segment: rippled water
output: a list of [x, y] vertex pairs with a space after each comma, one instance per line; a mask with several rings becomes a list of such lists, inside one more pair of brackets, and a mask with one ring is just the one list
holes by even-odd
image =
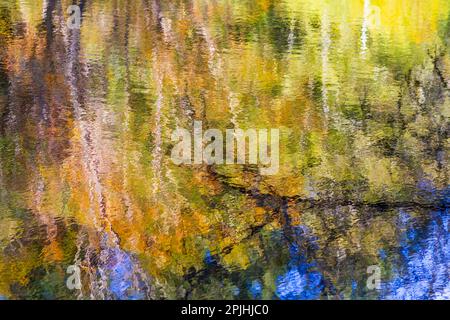
[[[0, 0], [0, 299], [450, 299], [449, 170], [450, 3], [446, 0], [379, 1], [375, 0], [253, 0], [236, 1], [90, 0], [78, 1], [82, 16], [80, 29], [67, 29], [69, 0]], [[237, 128], [280, 128], [280, 170], [275, 176], [262, 176], [254, 165], [175, 165], [171, 159], [172, 133], [176, 128], [191, 128], [196, 119], [207, 127], [221, 130]], [[81, 290], [68, 288], [70, 265], [80, 268]], [[374, 271], [379, 272], [380, 286], [371, 287]]]

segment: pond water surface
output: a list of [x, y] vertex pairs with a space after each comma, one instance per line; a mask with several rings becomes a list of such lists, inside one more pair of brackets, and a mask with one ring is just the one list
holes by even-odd
[[[67, 28], [69, 0], [0, 0], [0, 298], [11, 299], [450, 299], [449, 172], [450, 2], [446, 0], [313, 0], [102, 0], [78, 0], [81, 16], [80, 29]], [[175, 165], [171, 159], [172, 133], [176, 128], [192, 128], [194, 121], [202, 121], [205, 128], [227, 129], [280, 128], [279, 171], [274, 175], [261, 175], [256, 165]], [[70, 266], [80, 269], [81, 288], [72, 290], [67, 286]]]

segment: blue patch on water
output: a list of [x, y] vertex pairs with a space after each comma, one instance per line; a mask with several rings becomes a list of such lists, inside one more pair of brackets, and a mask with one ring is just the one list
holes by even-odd
[[319, 298], [323, 289], [322, 280], [322, 276], [319, 272], [310, 270], [307, 268], [306, 272], [300, 271], [305, 268], [291, 268], [286, 274], [279, 276], [276, 283], [277, 287], [276, 292], [277, 297], [283, 300], [313, 300]]
[[380, 249], [379, 251], [379, 255], [382, 260], [386, 260], [387, 256], [386, 251], [384, 249]]
[[255, 280], [251, 283], [249, 290], [251, 294], [253, 299], [260, 299], [262, 294], [262, 286], [260, 282], [261, 281]]
[[112, 260], [115, 260], [110, 267], [111, 271], [109, 275], [109, 287], [116, 299], [123, 300], [139, 300], [144, 298], [143, 294], [133, 289], [133, 285], [134, 267], [133, 262], [130, 256], [124, 252], [120, 250], [111, 250], [112, 254]]
[[232, 292], [234, 296], [238, 296], [240, 293], [240, 289], [237, 287], [233, 287], [232, 290]]
[[394, 267], [391, 279], [383, 285], [383, 289], [380, 295], [381, 299], [417, 300], [440, 299], [450, 299], [450, 282], [447, 275], [450, 267], [450, 236], [448, 232], [448, 220], [449, 218], [448, 209], [442, 211], [430, 213], [432, 219], [426, 227], [417, 229], [412, 226], [404, 232], [399, 249], [401, 259], [401, 263]]
[[291, 259], [288, 265], [288, 270], [285, 274], [278, 277], [276, 281], [276, 290], [275, 294], [279, 299], [286, 300], [313, 300], [319, 298], [323, 290], [323, 277], [321, 273], [317, 271], [317, 265], [314, 263], [308, 263], [305, 250], [305, 247], [312, 251], [318, 249], [317, 238], [306, 226], [301, 225], [292, 228], [294, 241], [289, 244], [289, 250]]
[[355, 299], [357, 294], [358, 284], [359, 283], [355, 280], [352, 280], [351, 284], [352, 292], [351, 290], [351, 295], [352, 299]]
[[210, 265], [214, 263], [215, 261], [212, 255], [211, 254], [210, 250], [208, 250], [210, 249], [206, 250], [204, 258], [205, 265], [206, 264]]
[[421, 191], [425, 192], [431, 195], [436, 195], [436, 189], [432, 181], [428, 179], [421, 179], [417, 184], [417, 188]]
[[[449, 224], [450, 220], [449, 207], [437, 212], [429, 212], [429, 221], [424, 227], [422, 221], [409, 213], [407, 209], [400, 209], [397, 221], [397, 227], [399, 239], [397, 250], [393, 247], [387, 251], [381, 248], [378, 252], [381, 261], [386, 264], [387, 272], [386, 279], [382, 279], [382, 286], [378, 294], [379, 299], [421, 300], [434, 299], [450, 299], [450, 282], [448, 278], [448, 270], [450, 270], [450, 241]], [[289, 250], [291, 257], [286, 273], [277, 277], [275, 294], [279, 299], [288, 300], [304, 300], [320, 298], [324, 288], [324, 277], [319, 271], [315, 262], [310, 263], [307, 257], [309, 252], [304, 249], [314, 248], [314, 238], [305, 227], [298, 228], [293, 229], [293, 240], [289, 244]], [[357, 298], [358, 283], [356, 279], [351, 279], [351, 297]], [[448, 196], [445, 201], [449, 201]]]
[[443, 203], [446, 207], [449, 206], [450, 206], [450, 186], [446, 188], [443, 192]]
[[401, 227], [405, 227], [410, 221], [411, 217], [409, 213], [407, 213], [404, 209], [400, 209], [399, 212], [399, 226]]

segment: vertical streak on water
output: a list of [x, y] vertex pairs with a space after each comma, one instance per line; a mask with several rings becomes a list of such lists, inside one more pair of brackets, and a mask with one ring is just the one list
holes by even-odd
[[[164, 80], [172, 81], [174, 92], [177, 96], [181, 92], [177, 83], [174, 68], [167, 55], [165, 45], [173, 48], [182, 55], [181, 48], [172, 27], [172, 20], [163, 14], [159, 1], [154, 0], [150, 9], [144, 2], [144, 11], [152, 13], [153, 19], [147, 21], [147, 27], [153, 32], [150, 26], [152, 22], [155, 26], [155, 30], [162, 30], [164, 43], [156, 42], [154, 49], [152, 60], [153, 82], [155, 85], [156, 94], [154, 130], [154, 144], [152, 166], [153, 177], [152, 180], [152, 195], [153, 199], [157, 205], [163, 207], [165, 211], [171, 214], [163, 221], [164, 230], [167, 231], [169, 226], [177, 225], [179, 220], [180, 208], [179, 194], [172, 191], [178, 189], [178, 185], [171, 173], [170, 166], [166, 166], [164, 162], [162, 146], [163, 140], [163, 132], [164, 124], [167, 120], [167, 116], [163, 112], [164, 106], [168, 98], [164, 96]], [[175, 119], [176, 126], [179, 127], [179, 120], [174, 110], [167, 108], [169, 115]], [[169, 182], [174, 187], [171, 192], [167, 191]], [[163, 177], [163, 168], [164, 170], [164, 180]]]
[[42, 3], [43, 3], [42, 6], [42, 19], [45, 20], [47, 12], [47, 7], [48, 5], [47, 0], [43, 0]]
[[[46, 136], [46, 129], [49, 124], [49, 106], [46, 99], [46, 95], [48, 90], [45, 83], [41, 79], [47, 71], [44, 65], [34, 61], [35, 58], [33, 56], [33, 65], [35, 68], [32, 72], [33, 87], [32, 88], [34, 96], [33, 98], [34, 112], [37, 119], [37, 130], [38, 142], [36, 148], [36, 158], [31, 164], [35, 179], [34, 196], [34, 206], [37, 217], [46, 228], [47, 234], [47, 239], [49, 243], [53, 242], [57, 235], [57, 227], [55, 222], [48, 212], [43, 212], [45, 186], [45, 182], [39, 167], [45, 160], [45, 146], [44, 141], [49, 140]], [[53, 15], [56, 5], [55, 0], [44, 1], [45, 8], [43, 6], [44, 15], [43, 20], [46, 25], [46, 42], [45, 55], [47, 59], [51, 59], [51, 44], [53, 37]]]
[[125, 36], [124, 42], [125, 52], [125, 63], [126, 67], [125, 84], [125, 105], [124, 116], [125, 120], [124, 127], [124, 151], [122, 154], [122, 165], [123, 187], [123, 199], [126, 210], [126, 215], [129, 221], [132, 221], [133, 215], [133, 211], [132, 202], [130, 198], [129, 192], [129, 188], [128, 177], [129, 165], [126, 156], [129, 150], [130, 130], [130, 112], [131, 114], [130, 105], [130, 57], [129, 53], [130, 21], [130, 1], [127, 1], [126, 7]]
[[370, 13], [370, 0], [365, 0], [364, 3], [364, 14], [362, 26], [361, 37], [361, 53], [364, 57], [365, 56], [368, 49], [367, 43], [368, 39], [368, 27], [369, 23], [368, 21]]
[[239, 101], [235, 93], [231, 92], [230, 91], [228, 98], [229, 103], [230, 111], [232, 115], [231, 123], [233, 124], [234, 128], [239, 128], [238, 117], [237, 119], [239, 112], [238, 108], [239, 106]]
[[[76, 244], [77, 249], [74, 260], [74, 265], [80, 267], [82, 263], [81, 262], [80, 253], [81, 255], [82, 246], [84, 241], [83, 236], [84, 235], [81, 231], [77, 233]], [[77, 299], [79, 300], [83, 299], [83, 288], [81, 287], [78, 294]]]
[[291, 20], [290, 27], [290, 31], [288, 37], [288, 56], [289, 58], [292, 54], [292, 51], [294, 46], [295, 38], [295, 32], [294, 34], [295, 26], [295, 20], [293, 17]]
[[[292, 61], [293, 55], [293, 51], [296, 38], [295, 31], [295, 25], [296, 21], [292, 16], [290, 24], [290, 29], [287, 41], [288, 43], [288, 49], [287, 54], [285, 60], [285, 62], [288, 66]], [[290, 82], [292, 81], [290, 74], [289, 76], [285, 76], [283, 80], [284, 83], [283, 87], [285, 88], [289, 86], [290, 86]]]
[[[102, 248], [100, 259], [106, 266], [108, 255], [108, 248], [110, 244], [117, 249], [119, 240], [114, 232], [106, 210], [106, 200], [104, 196], [104, 189], [99, 174], [99, 167], [101, 162], [95, 149], [94, 141], [95, 136], [85, 112], [80, 101], [82, 98], [79, 86], [78, 76], [76, 72], [81, 69], [81, 65], [78, 61], [80, 58], [80, 29], [74, 29], [70, 31], [67, 53], [66, 80], [67, 79], [76, 123], [80, 132], [81, 140], [83, 167], [85, 174], [88, 179], [90, 206], [90, 216], [96, 229], [101, 234], [100, 244]], [[105, 298], [105, 292], [107, 289], [107, 280], [106, 273], [101, 264], [96, 267], [100, 275], [100, 282], [98, 288], [95, 282], [91, 284], [94, 288], [92, 296], [96, 298]], [[97, 203], [99, 209], [101, 225], [98, 224], [93, 203]]]
[[[95, 201], [95, 196], [93, 192], [92, 174], [89, 174], [90, 170], [87, 139], [88, 133], [88, 129], [83, 120], [83, 112], [79, 100], [79, 93], [74, 63], [76, 58], [78, 60], [78, 46], [80, 35], [80, 30], [75, 29], [68, 32], [67, 43], [67, 56], [66, 77], [70, 92], [71, 102], [73, 109], [76, 124], [80, 133], [81, 138], [82, 160], [83, 170], [88, 178], [89, 194], [89, 214], [96, 229], [100, 231], [101, 229], [96, 218], [94, 209], [92, 205]], [[96, 278], [90, 268], [91, 254], [91, 248], [88, 246], [86, 255], [87, 257], [90, 280], [91, 299], [104, 298], [104, 295], [96, 284]]]
[[155, 126], [154, 134], [155, 138], [155, 144], [153, 152], [153, 156], [152, 165], [154, 175], [153, 182], [153, 195], [156, 196], [159, 192], [161, 185], [161, 178], [162, 174], [161, 170], [162, 154], [162, 130], [161, 126], [162, 108], [164, 99], [163, 92], [163, 81], [161, 72], [158, 65], [159, 58], [158, 58], [156, 52], [154, 56], [154, 64], [153, 62], [154, 67], [156, 87], [156, 97]]
[[[162, 110], [165, 102], [163, 90], [164, 90], [164, 78], [167, 67], [167, 62], [163, 54], [163, 48], [158, 48], [156, 44], [155, 46], [152, 59], [153, 80], [155, 84], [156, 94], [154, 132], [154, 148], [152, 153], [153, 157], [152, 164], [153, 179], [152, 184], [152, 192], [154, 200], [157, 201], [163, 184], [162, 177], [162, 164], [163, 160], [162, 147], [162, 116], [163, 118]], [[163, 15], [159, 1], [154, 0], [152, 3], [152, 10], [154, 19], [154, 23], [159, 24], [163, 33], [164, 42], [168, 45], [173, 45], [176, 47], [174, 34], [172, 28], [172, 20]]]
[[204, 16], [205, 16], [202, 5], [208, 6], [208, 3], [200, 3], [196, 2], [193, 6], [193, 16], [194, 20], [197, 25], [198, 29], [206, 44], [208, 49], [208, 66], [213, 76], [217, 81], [223, 74], [222, 69], [223, 63], [220, 56], [217, 52], [218, 51], [217, 46], [214, 42], [213, 38], [210, 33], [206, 24]]
[[218, 52], [217, 46], [214, 41], [208, 29], [204, 20], [201, 8], [198, 8], [199, 13], [194, 15], [196, 22], [207, 45], [209, 54], [208, 59], [208, 64], [210, 71], [214, 78], [219, 84], [219, 81], [224, 81], [223, 85], [225, 89], [228, 93], [228, 102], [229, 108], [231, 115], [231, 122], [235, 128], [239, 128], [238, 117], [240, 112], [239, 109], [239, 100], [237, 94], [235, 93], [227, 82], [223, 70], [223, 66], [224, 64], [222, 58]]
[[321, 41], [322, 75], [322, 106], [326, 117], [328, 117], [329, 109], [327, 82], [328, 77], [329, 65], [329, 52], [331, 44], [330, 31], [330, 23], [328, 13], [328, 8], [324, 8], [322, 17], [321, 30]]
[[0, 200], [2, 203], [6, 202], [6, 198], [5, 200], [6, 194], [6, 190], [7, 190], [5, 185], [4, 180], [3, 166], [0, 164]]
[[[125, 156], [129, 151], [129, 142], [131, 138], [130, 119], [130, 115], [132, 111], [130, 107], [130, 99], [131, 81], [130, 76], [131, 72], [130, 67], [130, 52], [129, 48], [130, 36], [130, 0], [127, 0], [125, 18], [125, 37], [124, 41], [125, 53], [125, 65], [126, 69], [125, 82], [125, 126], [124, 130], [125, 134], [125, 153], [124, 153], [122, 166], [123, 170], [123, 183], [124, 187], [123, 196], [124, 202], [126, 209], [126, 216], [131, 224], [133, 218], [133, 204], [129, 194], [129, 183], [128, 179], [129, 163]], [[145, 290], [147, 297], [151, 297], [151, 287], [149, 286], [150, 280], [145, 273], [140, 267], [139, 265], [133, 265], [134, 271], [145, 284]], [[133, 284], [133, 288], [137, 291], [139, 290], [139, 279], [135, 275], [132, 280]], [[160, 144], [162, 145], [161, 131], [159, 137]], [[161, 156], [162, 159], [162, 152], [160, 152]]]

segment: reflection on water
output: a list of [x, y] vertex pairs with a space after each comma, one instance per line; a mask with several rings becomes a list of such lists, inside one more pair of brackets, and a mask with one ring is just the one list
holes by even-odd
[[[450, 56], [448, 52], [450, 29], [450, 7], [447, 0], [380, 1], [376, 0], [317, 1], [303, 0], [214, 1], [196, 0], [165, 1], [161, 0], [78, 0], [82, 15], [81, 29], [67, 29], [69, 0], [0, 1], [0, 299], [345, 299], [450, 299], [449, 192], [448, 176]], [[249, 165], [177, 166], [170, 160], [172, 130], [191, 127], [196, 119], [209, 128], [280, 128], [280, 172], [275, 176], [261, 176], [258, 169]], [[80, 267], [81, 290], [70, 290], [66, 285], [69, 265]], [[380, 287], [370, 288], [371, 266], [380, 271]]]

